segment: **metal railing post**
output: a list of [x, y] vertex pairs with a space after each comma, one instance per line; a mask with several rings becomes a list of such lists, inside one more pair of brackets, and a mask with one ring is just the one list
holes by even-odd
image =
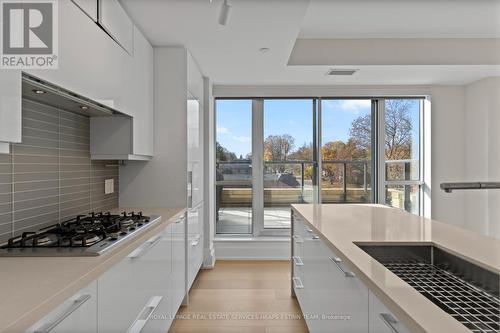
[[305, 202], [304, 197], [304, 183], [305, 177], [304, 173], [305, 171], [305, 167], [304, 162], [301, 162], [301, 202]]
[[367, 164], [365, 161], [363, 164], [363, 174], [364, 190], [366, 194], [367, 191], [367, 186], [368, 182], [367, 177]]
[[344, 202], [348, 201], [347, 200], [347, 163], [345, 162], [343, 162], [343, 190]]

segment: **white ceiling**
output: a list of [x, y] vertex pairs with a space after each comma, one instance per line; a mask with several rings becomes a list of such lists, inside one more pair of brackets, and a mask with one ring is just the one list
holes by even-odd
[[[232, 10], [227, 27], [220, 26], [217, 21], [222, 0], [170, 0], [120, 0], [133, 20], [154, 46], [185, 45], [197, 61], [203, 73], [216, 84], [233, 85], [275, 85], [370, 84], [464, 84], [487, 76], [500, 75], [500, 66], [358, 66], [359, 72], [351, 77], [329, 77], [324, 75], [330, 66], [287, 66], [296, 38], [426, 37], [500, 37], [500, 1], [494, 0], [278, 0], [229, 0]], [[264, 54], [258, 51], [264, 46], [271, 50]]]
[[403, 37], [426, 38], [500, 38], [500, 1], [496, 0], [337, 0], [312, 0], [302, 23], [299, 38], [399, 38]]

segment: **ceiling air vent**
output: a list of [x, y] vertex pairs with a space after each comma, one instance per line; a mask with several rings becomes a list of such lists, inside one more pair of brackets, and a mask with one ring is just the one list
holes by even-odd
[[337, 76], [348, 76], [352, 75], [358, 71], [357, 69], [330, 69], [326, 74], [326, 75]]

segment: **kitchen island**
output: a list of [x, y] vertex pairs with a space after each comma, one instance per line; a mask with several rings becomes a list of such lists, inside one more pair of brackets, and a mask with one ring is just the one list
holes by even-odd
[[[432, 245], [495, 274], [500, 273], [500, 240], [490, 238], [447, 224], [419, 217], [400, 210], [378, 205], [326, 205], [298, 204], [292, 206], [292, 292], [298, 299], [311, 332], [323, 332], [325, 324], [321, 316], [325, 316], [334, 333], [336, 324], [340, 332], [472, 332], [362, 249], [362, 245], [381, 245], [385, 244], [408, 245]], [[325, 261], [319, 258], [326, 252], [330, 253]], [[322, 243], [327, 250], [315, 252], [320, 247]], [[331, 287], [322, 287], [322, 283], [330, 283]], [[376, 322], [380, 317], [385, 326]], [[328, 276], [340, 272], [340, 277]], [[337, 300], [332, 300], [332, 295], [337, 296]]]

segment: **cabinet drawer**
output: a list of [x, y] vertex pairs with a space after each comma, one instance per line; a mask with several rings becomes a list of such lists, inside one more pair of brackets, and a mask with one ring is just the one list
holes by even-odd
[[369, 294], [369, 333], [410, 333], [410, 330], [406, 328], [392, 312], [370, 291]]
[[67, 300], [48, 315], [25, 332], [57, 332], [63, 333], [70, 332], [82, 333], [89, 332], [93, 332], [97, 331], [97, 282], [95, 281]]
[[203, 260], [203, 236], [199, 234], [195, 235], [188, 235], [188, 245], [187, 243], [188, 249], [188, 289], [190, 289], [198, 272], [201, 267]]
[[[124, 332], [130, 329], [145, 326], [153, 313], [160, 304], [166, 308], [166, 312], [170, 315], [170, 275], [172, 268], [171, 258], [172, 254], [172, 229], [167, 227], [157, 235], [151, 238], [106, 272], [99, 278], [98, 319], [98, 327], [100, 332]], [[167, 321], [160, 320], [161, 323], [170, 325]]]
[[355, 277], [333, 252], [315, 234], [311, 233], [304, 240], [304, 248], [302, 274], [301, 278], [304, 286], [305, 299], [301, 304], [302, 311], [306, 317], [306, 322], [311, 332], [351, 332], [355, 333], [368, 331], [368, 289], [359, 279]]
[[203, 203], [201, 203], [196, 206], [188, 210], [188, 234], [194, 235], [203, 234]]

